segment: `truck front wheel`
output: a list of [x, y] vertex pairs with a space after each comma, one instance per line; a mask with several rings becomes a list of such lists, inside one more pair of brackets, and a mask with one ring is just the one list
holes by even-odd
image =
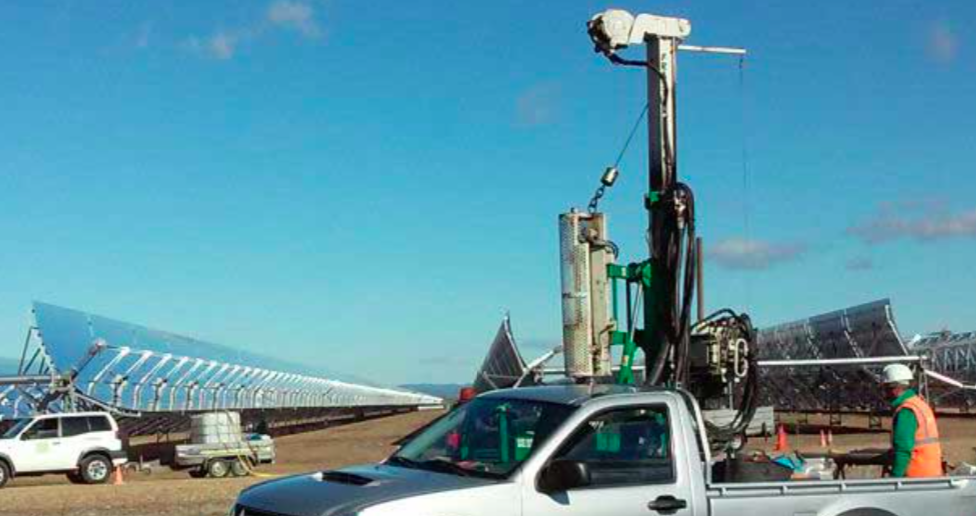
[[4, 462], [0, 460], [0, 489], [9, 481], [11, 475], [9, 466]]
[[112, 463], [107, 457], [100, 455], [91, 455], [83, 460], [80, 465], [80, 474], [85, 483], [90, 484], [99, 484], [104, 483], [109, 479], [112, 469]]

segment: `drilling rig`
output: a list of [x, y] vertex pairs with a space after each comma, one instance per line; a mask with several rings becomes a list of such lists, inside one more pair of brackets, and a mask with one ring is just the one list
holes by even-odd
[[[678, 163], [676, 99], [677, 60], [680, 51], [745, 56], [745, 49], [691, 46], [683, 43], [691, 34], [691, 23], [685, 19], [642, 14], [636, 16], [613, 8], [595, 16], [588, 22], [588, 33], [597, 51], [615, 65], [646, 68], [649, 160], [647, 188], [643, 200], [647, 213], [647, 259], [632, 263], [616, 263], [620, 251], [609, 235], [606, 213], [599, 212], [599, 201], [621, 173], [616, 166], [608, 167], [602, 175], [599, 188], [585, 211], [574, 209], [559, 216], [564, 355], [566, 375], [576, 383], [611, 382], [685, 388], [694, 394], [706, 407], [736, 409], [736, 417], [728, 427], [710, 429], [710, 434], [719, 439], [740, 434], [752, 419], [758, 399], [755, 359], [755, 333], [748, 315], [725, 309], [705, 317], [700, 307], [696, 322], [692, 322], [693, 300], [700, 285], [701, 243], [696, 239], [695, 202], [692, 187], [680, 181]], [[646, 48], [646, 59], [634, 60], [622, 58], [619, 51], [639, 44]], [[643, 366], [638, 365], [638, 351], [643, 354]], [[619, 361], [613, 358], [619, 348]]]

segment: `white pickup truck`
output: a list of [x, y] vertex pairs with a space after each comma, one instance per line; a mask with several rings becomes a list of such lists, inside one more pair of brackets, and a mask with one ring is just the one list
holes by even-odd
[[767, 516], [976, 516], [976, 477], [913, 479], [770, 481], [755, 483], [732, 483], [712, 478], [712, 463], [699, 407], [692, 397], [682, 391], [611, 386], [553, 386], [494, 391], [460, 407], [408, 441], [399, 451], [382, 463], [287, 477], [252, 486], [243, 490], [230, 514], [237, 516], [644, 516], [651, 514], [687, 516], [732, 516], [760, 514]]
[[126, 454], [118, 434], [119, 429], [116, 421], [110, 414], [102, 412], [79, 413], [49, 414], [21, 420], [0, 437], [0, 488], [15, 476], [32, 476], [53, 473], [64, 473], [72, 482], [93, 484], [107, 482], [113, 469], [126, 463]]

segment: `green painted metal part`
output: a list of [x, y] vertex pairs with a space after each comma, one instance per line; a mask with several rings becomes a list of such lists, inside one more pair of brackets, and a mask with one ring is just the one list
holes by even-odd
[[[621, 281], [638, 285], [643, 293], [645, 330], [635, 329], [636, 321], [628, 319], [629, 323], [626, 331], [614, 331], [611, 335], [611, 345], [622, 345], [623, 349], [620, 368], [616, 379], [617, 383], [626, 385], [633, 384], [635, 380], [633, 369], [636, 352], [641, 346], [645, 338], [654, 334], [647, 331], [648, 326], [653, 329], [653, 311], [657, 309], [657, 304], [653, 302], [654, 297], [653, 266], [650, 260], [626, 265], [608, 264], [607, 272], [612, 284], [613, 308], [613, 319], [620, 322], [617, 281]], [[628, 300], [628, 310], [630, 306], [630, 300]]]
[[510, 462], [509, 443], [509, 428], [508, 405], [503, 405], [498, 406], [499, 424], [498, 422], [499, 432], [499, 458], [501, 463], [506, 464]]

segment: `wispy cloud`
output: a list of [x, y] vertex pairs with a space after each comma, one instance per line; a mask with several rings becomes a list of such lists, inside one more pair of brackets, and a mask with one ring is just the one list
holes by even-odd
[[874, 269], [874, 263], [872, 259], [867, 257], [855, 257], [847, 261], [845, 268], [850, 271], [857, 272], [869, 271]]
[[559, 92], [558, 84], [539, 84], [529, 88], [520, 94], [516, 99], [516, 120], [519, 125], [526, 126], [539, 126], [553, 122], [558, 118]]
[[295, 0], [275, 0], [269, 4], [263, 17], [248, 25], [216, 30], [212, 35], [202, 37], [195, 35], [185, 38], [181, 44], [184, 49], [200, 56], [220, 60], [229, 60], [235, 57], [241, 45], [252, 43], [261, 39], [273, 30], [283, 30], [296, 32], [306, 39], [316, 39], [322, 36], [323, 30], [315, 15], [313, 6], [306, 2]]
[[805, 245], [793, 243], [774, 243], [765, 241], [736, 238], [731, 238], [719, 242], [712, 246], [705, 249], [707, 258], [726, 268], [738, 270], [766, 270], [780, 264], [797, 260], [802, 257], [806, 249]]
[[931, 242], [955, 238], [976, 238], [976, 208], [955, 212], [949, 212], [943, 207], [931, 203], [917, 204], [900, 203], [902, 204], [883, 204], [872, 218], [862, 223], [848, 228], [848, 233], [860, 239], [867, 244], [873, 245], [895, 240], [908, 238], [921, 242]]
[[307, 37], [314, 38], [321, 36], [322, 31], [314, 16], [314, 12], [311, 5], [297, 1], [283, 0], [276, 0], [268, 7], [267, 18], [270, 23], [280, 27], [297, 31]]
[[926, 48], [929, 55], [935, 60], [942, 63], [949, 63], [954, 61], [958, 54], [959, 40], [950, 24], [946, 20], [941, 20], [931, 24], [928, 30]]
[[240, 35], [221, 30], [204, 39], [199, 38], [194, 36], [186, 39], [183, 44], [184, 48], [199, 55], [221, 60], [228, 60], [233, 58], [238, 44], [241, 40]]

